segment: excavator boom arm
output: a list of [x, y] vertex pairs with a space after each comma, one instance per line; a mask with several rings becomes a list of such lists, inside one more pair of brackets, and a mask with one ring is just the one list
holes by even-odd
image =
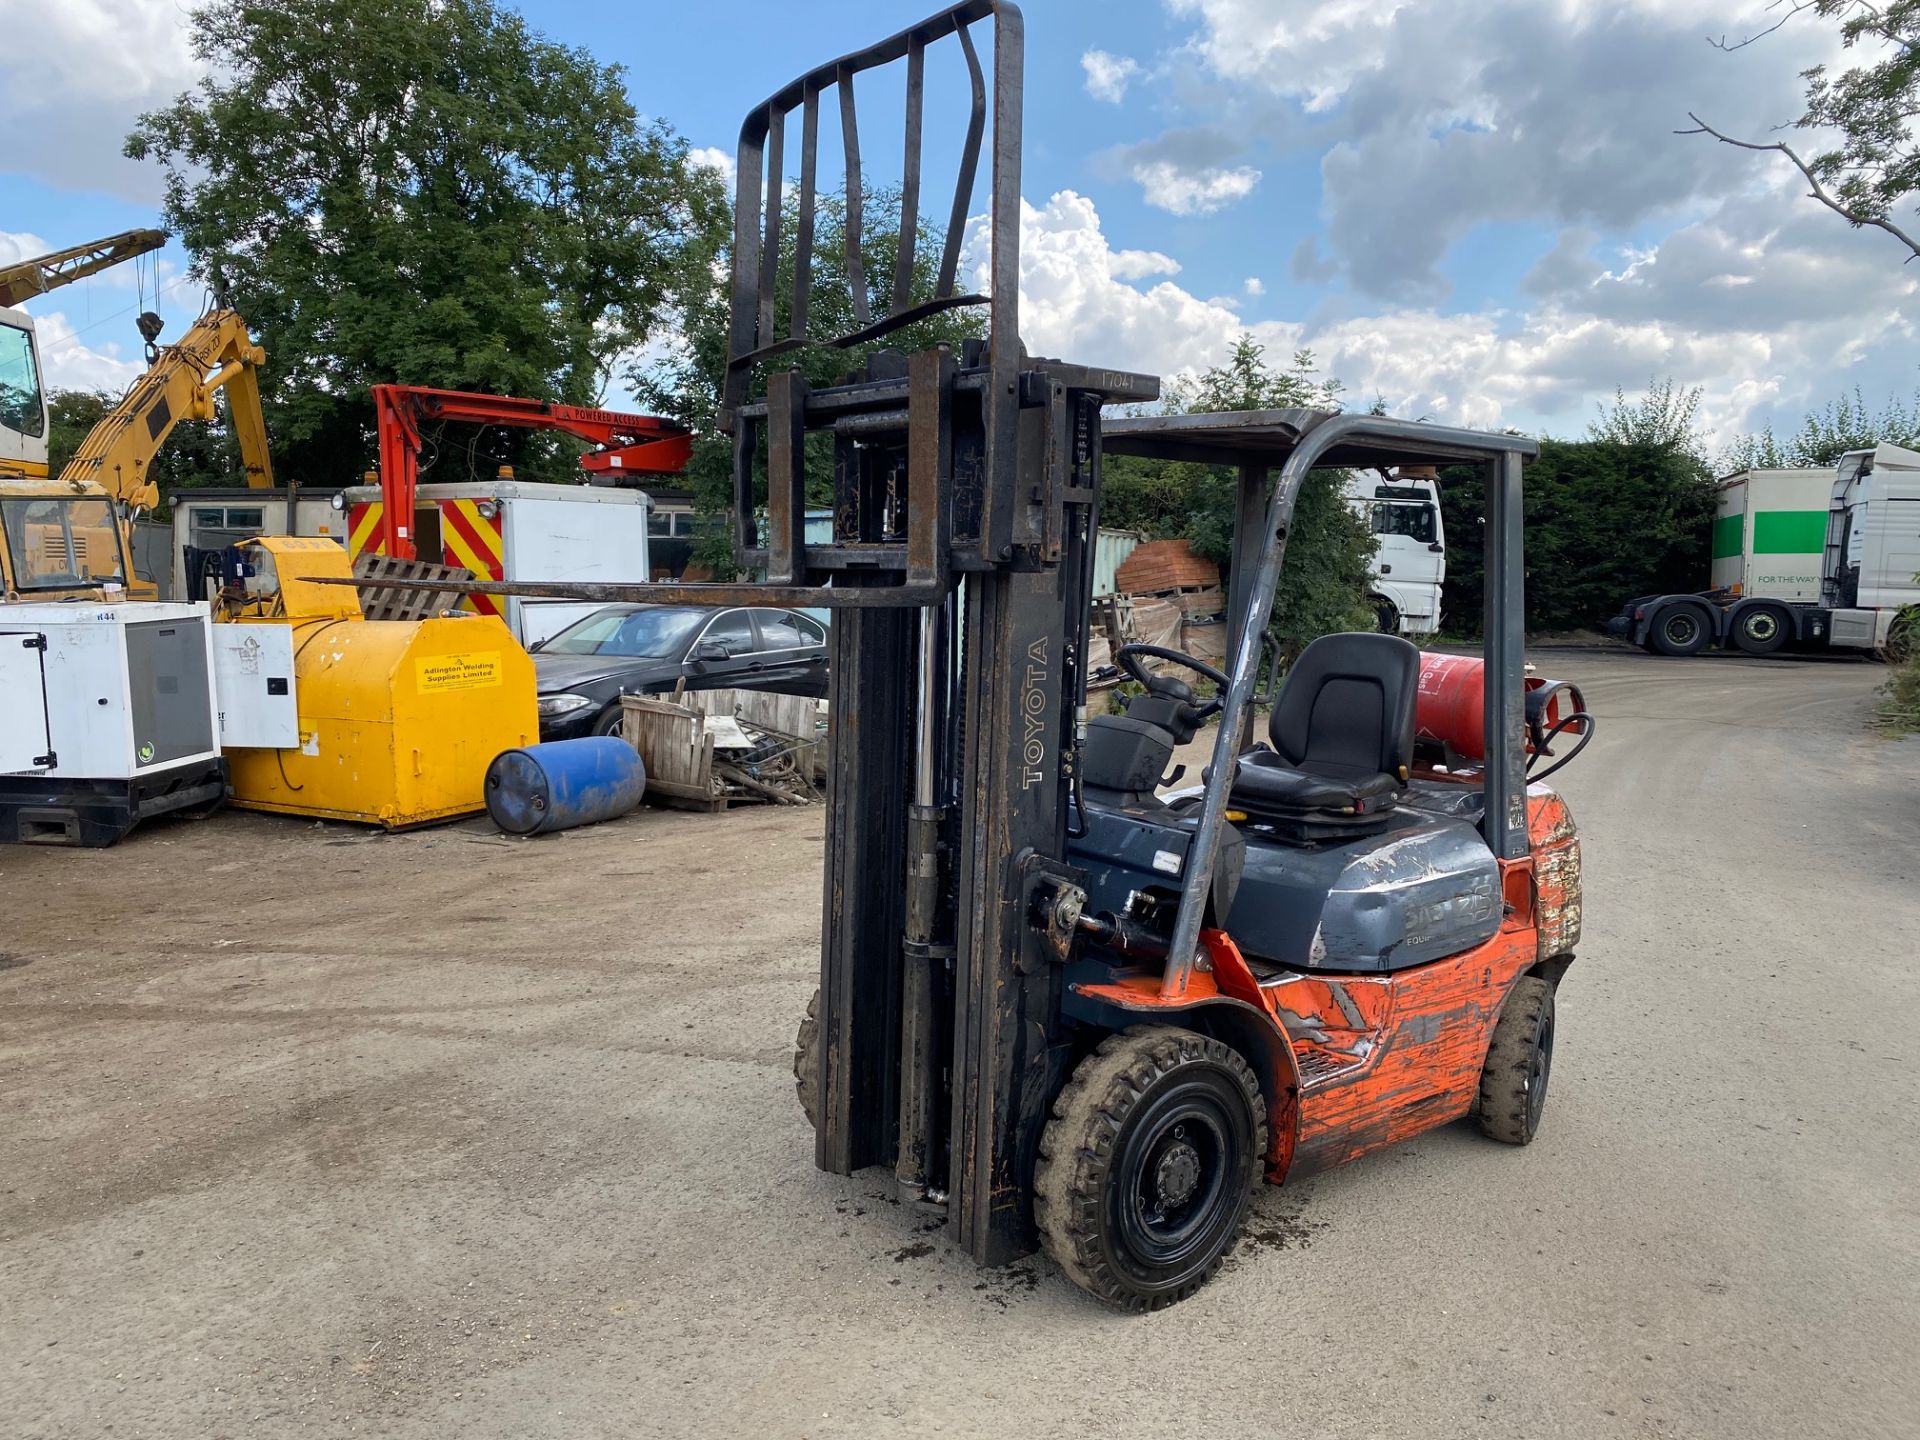
[[167, 237], [164, 232], [152, 229], [137, 229], [0, 267], [0, 307], [11, 307], [34, 296], [43, 294], [164, 246]]
[[258, 387], [258, 367], [265, 362], [264, 352], [254, 344], [241, 317], [232, 310], [213, 310], [202, 316], [178, 343], [161, 348], [149, 369], [91, 431], [60, 475], [62, 482], [97, 485], [128, 507], [152, 509], [159, 500], [149, 469], [174, 426], [182, 420], [213, 421], [215, 395], [224, 388], [250, 488], [271, 488], [273, 481]]

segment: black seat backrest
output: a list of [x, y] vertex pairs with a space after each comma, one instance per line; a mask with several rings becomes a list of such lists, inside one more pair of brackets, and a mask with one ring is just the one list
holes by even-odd
[[1420, 651], [1402, 637], [1374, 633], [1343, 633], [1319, 637], [1305, 648], [1287, 674], [1270, 720], [1270, 741], [1284, 761], [1295, 768], [1309, 770], [1323, 766], [1354, 773], [1387, 773], [1403, 779], [1412, 761]]

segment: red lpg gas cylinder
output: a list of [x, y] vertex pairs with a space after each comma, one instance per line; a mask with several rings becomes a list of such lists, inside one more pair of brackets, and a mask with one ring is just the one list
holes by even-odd
[[[1422, 652], [1416, 707], [1416, 740], [1441, 743], [1456, 757], [1475, 761], [1484, 760], [1484, 660], [1474, 657]], [[1585, 703], [1577, 687], [1568, 682], [1532, 676], [1526, 677], [1527, 750], [1535, 754], [1544, 748], [1548, 734], [1565, 718], [1585, 711]]]

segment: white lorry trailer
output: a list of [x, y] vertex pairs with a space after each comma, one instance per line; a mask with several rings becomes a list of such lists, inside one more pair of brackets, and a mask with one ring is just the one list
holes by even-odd
[[1844, 455], [1836, 469], [1748, 471], [1723, 481], [1713, 539], [1712, 588], [1704, 592], [1636, 596], [1610, 624], [1611, 632], [1658, 654], [1688, 657], [1714, 644], [1756, 655], [1772, 654], [1788, 646], [1886, 651], [1895, 617], [1903, 607], [1920, 602], [1920, 453], [1888, 443]]
[[1445, 539], [1437, 489], [1437, 473], [1404, 470], [1389, 478], [1375, 472], [1357, 473], [1348, 478], [1346, 500], [1372, 531], [1378, 543], [1369, 594], [1381, 632], [1414, 636], [1431, 635], [1440, 629], [1441, 593], [1446, 573]]

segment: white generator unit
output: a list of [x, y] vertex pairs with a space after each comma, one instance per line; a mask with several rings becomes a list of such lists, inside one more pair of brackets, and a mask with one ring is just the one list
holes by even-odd
[[93, 846], [113, 845], [143, 819], [176, 811], [213, 809], [226, 798], [226, 762], [221, 758], [211, 618], [206, 604], [132, 602], [117, 604], [16, 604], [0, 606], [0, 842]]

